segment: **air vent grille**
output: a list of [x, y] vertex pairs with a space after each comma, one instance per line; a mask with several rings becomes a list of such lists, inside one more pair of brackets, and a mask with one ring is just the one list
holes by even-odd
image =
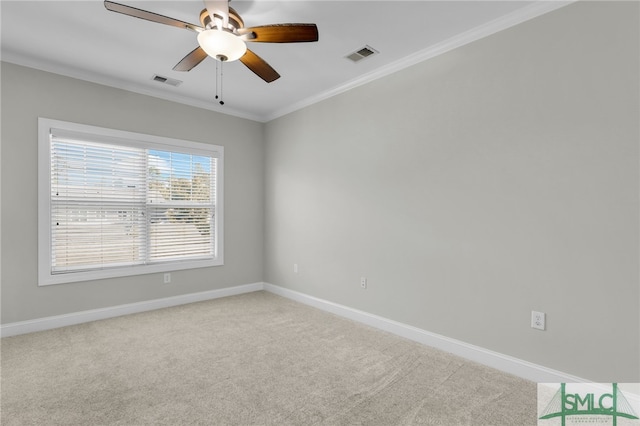
[[349, 59], [354, 62], [357, 62], [361, 60], [371, 56], [379, 53], [377, 50], [367, 45], [362, 48], [346, 56], [347, 59]]
[[182, 82], [182, 81], [158, 75], [154, 75], [151, 80], [161, 83], [170, 85], [176, 87], [183, 83]]

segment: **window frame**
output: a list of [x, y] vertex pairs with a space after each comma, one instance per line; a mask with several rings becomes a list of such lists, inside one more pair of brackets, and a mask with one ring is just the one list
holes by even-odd
[[[164, 272], [224, 265], [224, 150], [222, 146], [100, 127], [38, 117], [38, 286], [49, 285]], [[80, 136], [86, 136], [89, 142], [100, 142], [144, 149], [177, 152], [209, 156], [217, 159], [215, 174], [215, 191], [214, 214], [216, 219], [213, 228], [214, 236], [213, 259], [180, 260], [157, 263], [62, 273], [52, 273], [51, 186], [51, 136], [53, 128], [58, 132]]]

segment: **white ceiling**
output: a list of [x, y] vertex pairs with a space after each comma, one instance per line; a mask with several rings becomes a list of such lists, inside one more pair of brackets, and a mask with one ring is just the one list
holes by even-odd
[[[215, 100], [215, 59], [208, 58], [190, 72], [173, 72], [172, 67], [197, 46], [196, 33], [107, 11], [101, 1], [15, 1], [1, 0], [0, 4], [2, 60], [260, 121], [267, 121], [351, 88], [565, 5], [566, 1], [378, 1], [234, 0], [231, 4], [243, 18], [247, 27], [278, 23], [317, 23], [320, 42], [287, 44], [248, 43], [250, 48], [280, 73], [281, 78], [268, 85], [237, 61], [224, 64], [223, 91], [224, 107]], [[203, 1], [138, 1], [116, 0], [124, 4], [199, 25], [198, 16], [203, 7]], [[354, 63], [344, 57], [366, 45], [373, 47], [379, 54]], [[183, 81], [180, 86], [174, 87], [151, 81], [155, 74]]]

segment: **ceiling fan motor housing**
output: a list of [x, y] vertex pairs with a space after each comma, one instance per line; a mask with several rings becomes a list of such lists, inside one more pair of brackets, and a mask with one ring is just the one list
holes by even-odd
[[[229, 26], [232, 28], [228, 28], [234, 32], [238, 29], [244, 28], [244, 22], [240, 16], [233, 8], [229, 7]], [[208, 29], [216, 27], [215, 23], [212, 19], [207, 9], [202, 9], [200, 16], [200, 21], [203, 27]]]

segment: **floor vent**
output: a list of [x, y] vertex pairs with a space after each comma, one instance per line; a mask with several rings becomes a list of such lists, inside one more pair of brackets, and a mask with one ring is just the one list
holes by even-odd
[[151, 80], [161, 83], [170, 85], [176, 87], [183, 83], [182, 82], [182, 81], [176, 79], [172, 79], [167, 77], [159, 76], [161, 75], [154, 75]]
[[357, 62], [361, 60], [371, 56], [379, 53], [379, 52], [368, 45], [346, 56], [347, 59], [349, 59], [354, 62]]

